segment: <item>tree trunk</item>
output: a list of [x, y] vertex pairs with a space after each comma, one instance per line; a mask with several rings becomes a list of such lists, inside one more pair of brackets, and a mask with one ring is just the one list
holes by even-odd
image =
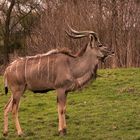
[[117, 9], [116, 0], [112, 0], [112, 40], [111, 41], [112, 47], [115, 53], [115, 55], [112, 59], [112, 67], [115, 68], [118, 66], [117, 61], [117, 15], [118, 17]]
[[6, 14], [5, 26], [4, 41], [4, 63], [5, 65], [9, 63], [9, 51], [10, 47], [9, 49], [10, 45], [10, 23], [12, 10], [15, 4], [15, 0], [11, 0], [11, 2]]

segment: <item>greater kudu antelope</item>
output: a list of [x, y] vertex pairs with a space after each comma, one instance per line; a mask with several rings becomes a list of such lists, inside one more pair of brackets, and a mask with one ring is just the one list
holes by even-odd
[[107, 56], [112, 55], [112, 51], [106, 47], [101, 45], [98, 37], [95, 32], [91, 31], [83, 31], [79, 32], [74, 30], [71, 28], [71, 34], [67, 32], [68, 36], [73, 38], [77, 38], [88, 37], [89, 41], [83, 50], [76, 56], [63, 51], [53, 50], [45, 54], [33, 56], [28, 57], [20, 58], [11, 63], [7, 68], [4, 75], [5, 87], [5, 93], [7, 94], [9, 87], [12, 93], [12, 94], [10, 99], [6, 105], [4, 111], [4, 129], [3, 133], [5, 137], [8, 133], [8, 112], [12, 112], [16, 127], [18, 135], [22, 135], [23, 134], [18, 118], [18, 114], [19, 102], [21, 97], [26, 89], [30, 90], [34, 92], [46, 92], [50, 90], [56, 90], [57, 94], [58, 112], [59, 121], [58, 130], [60, 135], [66, 134], [66, 119], [65, 121], [66, 103], [67, 94], [69, 91], [73, 91], [82, 87], [88, 83], [91, 80], [96, 78], [96, 73], [98, 66], [99, 60], [104, 60]]

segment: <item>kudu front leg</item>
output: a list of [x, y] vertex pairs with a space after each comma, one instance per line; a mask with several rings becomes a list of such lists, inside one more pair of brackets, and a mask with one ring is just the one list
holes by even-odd
[[58, 89], [57, 92], [57, 98], [58, 110], [59, 124], [58, 129], [59, 135], [65, 135], [66, 133], [66, 121], [65, 117], [66, 109], [66, 98], [67, 96], [64, 89]]

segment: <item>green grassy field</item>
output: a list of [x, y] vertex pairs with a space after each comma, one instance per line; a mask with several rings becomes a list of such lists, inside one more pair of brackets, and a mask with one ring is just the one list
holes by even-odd
[[88, 86], [81, 91], [72, 92], [68, 94], [67, 111], [67, 118], [68, 134], [64, 137], [59, 137], [57, 130], [58, 120], [57, 115], [56, 96], [55, 92], [50, 92], [47, 94], [34, 94], [28, 91], [24, 95], [21, 100], [19, 114], [21, 125], [26, 136], [19, 138], [16, 133], [11, 114], [10, 113], [10, 117], [9, 134], [7, 138], [4, 138], [2, 134], [3, 128], [3, 109], [5, 104], [8, 100], [10, 93], [6, 96], [4, 95], [2, 77], [0, 77], [0, 140], [4, 139], [15, 140], [15, 139], [24, 140], [58, 140], [62, 139], [69, 140], [129, 140], [140, 140], [140, 69], [136, 68], [130, 68], [132, 69], [99, 70], [98, 73], [101, 77], [99, 77]]

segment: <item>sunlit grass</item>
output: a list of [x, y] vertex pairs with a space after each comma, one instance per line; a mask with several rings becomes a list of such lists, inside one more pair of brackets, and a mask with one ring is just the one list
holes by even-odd
[[[15, 139], [38, 140], [57, 140], [61, 139], [72, 140], [74, 139], [79, 140], [140, 140], [140, 69], [136, 68], [132, 68], [130, 69], [118, 69], [112, 70], [108, 69], [104, 70], [99, 70], [98, 74], [102, 77], [99, 77], [83, 90], [70, 93], [68, 96], [67, 109], [67, 118], [68, 134], [63, 138], [58, 136], [57, 128], [58, 124], [56, 100], [56, 96], [55, 92], [50, 92], [47, 94], [34, 94], [31, 92], [27, 91], [22, 98], [19, 112], [20, 122], [25, 134], [26, 135], [19, 139], [15, 132], [15, 127], [12, 120], [12, 116], [10, 115], [9, 135], [6, 139], [15, 140]], [[5, 139], [2, 135], [3, 125], [3, 110], [4, 106], [8, 100], [10, 93], [6, 97], [4, 94], [2, 77], [0, 77], [0, 131], [0, 139]]]

